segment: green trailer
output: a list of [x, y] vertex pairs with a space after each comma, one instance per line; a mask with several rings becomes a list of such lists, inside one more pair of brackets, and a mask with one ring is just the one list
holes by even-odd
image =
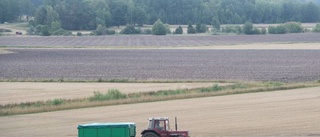
[[95, 123], [91, 124], [88, 124], [78, 125], [78, 137], [135, 137], [136, 133], [136, 125], [133, 123]]

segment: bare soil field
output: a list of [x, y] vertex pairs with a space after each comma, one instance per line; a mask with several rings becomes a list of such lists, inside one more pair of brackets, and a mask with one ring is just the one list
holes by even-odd
[[[212, 87], [215, 83], [41, 83], [35, 82], [37, 83], [31, 82], [0, 82], [0, 105], [10, 104], [14, 103], [31, 102], [40, 101], [44, 101], [62, 98], [63, 99], [76, 99], [85, 98], [93, 95], [94, 90], [103, 93], [107, 92], [110, 89], [118, 89], [122, 93], [128, 94], [130, 93], [147, 92], [163, 90], [189, 89], [207, 87]], [[220, 86], [229, 85], [228, 83], [216, 83], [216, 84]]]
[[184, 46], [206, 46], [229, 45], [249, 44], [258, 43], [295, 43], [299, 42], [320, 43], [320, 33], [304, 33], [302, 34], [295, 34], [273, 35], [208, 35], [204, 36], [194, 35], [186, 35], [178, 36], [172, 35], [164, 36], [142, 35], [134, 35], [128, 36], [124, 35], [116, 36], [83, 36], [79, 37], [73, 36], [52, 36], [48, 37], [32, 36], [0, 36], [0, 46], [4, 46], [39, 47], [102, 47], [106, 48], [111, 47], [164, 47], [177, 46], [175, 47]]
[[218, 50], [320, 50], [320, 43], [279, 43], [275, 44], [269, 43], [258, 43], [254, 44], [245, 44], [233, 45], [215, 46], [203, 46], [185, 47], [178, 47], [166, 48], [169, 49], [199, 49]]
[[[270, 92], [243, 94], [224, 96], [200, 98], [148, 103], [112, 106], [62, 111], [4, 117], [0, 117], [0, 129], [2, 137], [58, 137], [77, 137], [77, 125], [82, 124], [100, 122], [133, 122], [137, 124], [137, 136], [139, 137], [140, 131], [147, 127], [147, 119], [150, 117], [160, 117], [167, 116], [171, 118], [178, 117], [178, 128], [181, 130], [189, 130], [191, 137], [231, 136], [256, 137], [258, 136], [263, 137], [277, 136], [288, 137], [312, 137], [320, 136], [320, 106], [320, 96], [319, 87], [309, 88]], [[175, 125], [171, 122], [171, 129]]]
[[97, 49], [6, 49], [14, 54], [0, 54], [0, 79], [3, 80], [59, 80], [89, 80], [110, 79], [147, 80], [234, 80], [257, 81], [270, 81], [293, 82], [316, 81], [320, 79], [320, 50], [225, 50], [189, 49], [133, 49], [119, 50]]

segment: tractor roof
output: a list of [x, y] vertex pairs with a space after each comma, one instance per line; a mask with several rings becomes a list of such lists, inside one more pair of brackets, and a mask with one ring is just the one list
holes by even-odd
[[163, 117], [159, 118], [149, 118], [149, 120], [168, 120], [170, 118], [166, 117]]

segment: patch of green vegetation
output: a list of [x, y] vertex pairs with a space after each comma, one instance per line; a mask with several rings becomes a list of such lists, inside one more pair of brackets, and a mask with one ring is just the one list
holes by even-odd
[[175, 90], [164, 90], [158, 91], [153, 95], [158, 96], [165, 96], [174, 95], [183, 94], [187, 93], [187, 90], [185, 89], [177, 89]]
[[225, 88], [217, 85], [219, 84], [214, 84], [213, 86], [208, 88], [204, 88], [200, 89], [200, 92], [213, 92], [220, 91], [224, 89]]
[[55, 99], [51, 101], [48, 103], [54, 106], [60, 105], [64, 103], [64, 100], [62, 99]]
[[113, 100], [122, 99], [127, 98], [127, 95], [120, 92], [119, 90], [115, 89], [110, 89], [112, 90], [108, 90], [108, 92], [104, 94], [99, 92], [94, 92], [94, 95], [90, 97], [89, 98], [90, 101], [98, 101]]
[[235, 83], [237, 84], [234, 84], [226, 86], [219, 86], [218, 84], [214, 84], [212, 87], [206, 88], [201, 88], [199, 92], [214, 92], [228, 90], [244, 89], [246, 89], [251, 87], [250, 84], [241, 84]]
[[278, 87], [284, 85], [284, 83], [280, 82], [267, 82], [263, 83], [264, 86], [269, 87]]

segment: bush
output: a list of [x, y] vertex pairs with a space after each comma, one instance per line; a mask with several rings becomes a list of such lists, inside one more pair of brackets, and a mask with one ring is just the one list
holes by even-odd
[[152, 28], [152, 34], [155, 35], [166, 35], [166, 27], [165, 26], [159, 18], [154, 24]]
[[244, 34], [251, 35], [249, 34], [254, 34], [253, 29], [253, 24], [250, 22], [246, 22], [243, 26], [243, 27]]
[[35, 33], [36, 35], [45, 36], [50, 36], [51, 35], [49, 31], [49, 27], [45, 25], [38, 25], [37, 24]]
[[220, 30], [215, 29], [217, 28], [213, 28], [209, 31], [214, 35], [218, 35], [220, 32]]
[[119, 32], [121, 33], [119, 34], [140, 34], [141, 32], [141, 30], [139, 29], [137, 29], [133, 26], [131, 25], [129, 25], [127, 26]]
[[106, 35], [106, 33], [105, 33], [107, 29], [105, 29], [107, 28], [101, 25], [98, 25], [95, 31], [95, 34], [98, 35]]
[[51, 32], [52, 32], [62, 29], [61, 27], [61, 23], [57, 21], [55, 21], [51, 23]]
[[243, 31], [242, 30], [240, 26], [232, 26], [228, 25], [228, 26], [223, 27], [221, 31], [224, 33], [235, 33], [239, 34]]
[[190, 34], [195, 34], [196, 32], [196, 31], [190, 22], [187, 29], [187, 33]]
[[320, 33], [320, 24], [319, 22], [313, 30], [313, 32], [315, 32]]
[[94, 32], [92, 33], [95, 35], [112, 35], [116, 33], [115, 30], [109, 30], [105, 27], [101, 25], [98, 25], [98, 26]]
[[60, 105], [64, 103], [64, 100], [62, 99], [54, 99], [54, 100], [47, 102], [49, 104], [55, 106]]
[[290, 33], [302, 33], [303, 31], [303, 26], [302, 28], [301, 23], [293, 22], [289, 22], [291, 23], [287, 23], [283, 25], [288, 29], [286, 30]]
[[301, 23], [293, 22], [289, 22], [291, 23], [288, 23], [276, 26], [277, 27], [271, 26], [269, 26], [268, 31], [269, 29], [269, 34], [279, 34], [294, 33], [302, 33], [304, 30], [302, 26], [301, 27]]
[[269, 26], [268, 29], [269, 34], [285, 34], [289, 31], [287, 29], [284, 25], [280, 25], [275, 27], [273, 26]]
[[120, 92], [119, 90], [115, 89], [110, 89], [112, 90], [108, 90], [108, 92], [104, 94], [99, 92], [94, 92], [94, 95], [88, 99], [91, 101], [101, 101], [110, 100], [123, 99], [127, 97], [127, 95]]
[[165, 96], [172, 95], [185, 94], [186, 92], [187, 91], [182, 89], [178, 89], [176, 90], [168, 90], [158, 91], [154, 94], [157, 96]]
[[276, 34], [276, 27], [274, 26], [269, 26], [268, 29], [268, 33], [271, 34]]
[[288, 32], [287, 28], [283, 25], [280, 25], [276, 27], [276, 34], [284, 34], [288, 33]]
[[212, 87], [208, 88], [203, 88], [199, 91], [202, 92], [212, 92], [219, 91], [223, 90], [223, 87], [219, 86], [216, 84], [215, 83]]
[[0, 28], [0, 32], [12, 32], [12, 30], [4, 28]]
[[78, 36], [82, 36], [82, 33], [81, 32], [77, 32], [76, 36], [77, 35]]
[[36, 29], [32, 26], [30, 26], [26, 31], [27, 35], [35, 35], [35, 33]]
[[116, 31], [115, 30], [111, 30], [107, 29], [105, 33], [107, 34], [105, 35], [112, 35], [116, 34]]
[[262, 33], [258, 28], [254, 27], [252, 31], [252, 34], [261, 34]]
[[167, 34], [171, 34], [170, 24], [169, 26], [169, 24], [165, 24], [166, 32]]
[[180, 26], [177, 28], [176, 29], [174, 32], [174, 34], [183, 34], [183, 30], [181, 26]]
[[72, 35], [72, 33], [68, 31], [61, 28], [57, 30], [52, 32], [52, 35], [63, 36], [68, 36]]
[[196, 32], [199, 33], [204, 33], [208, 30], [205, 24], [203, 24], [197, 23], [196, 28]]
[[267, 29], [266, 28], [262, 28], [261, 30], [261, 34], [267, 34]]

